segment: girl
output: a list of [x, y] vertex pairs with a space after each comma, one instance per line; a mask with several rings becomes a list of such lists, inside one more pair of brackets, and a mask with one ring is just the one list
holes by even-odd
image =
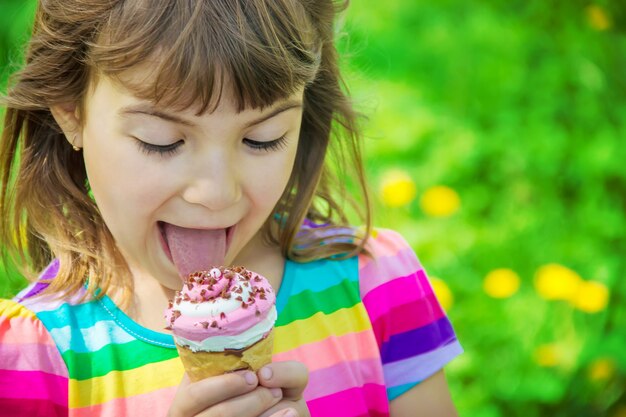
[[[395, 232], [347, 226], [332, 167], [353, 167], [367, 208], [360, 158], [356, 117], [342, 87], [334, 41], [333, 17], [344, 7], [327, 0], [40, 0], [24, 69], [17, 74], [6, 99], [7, 109], [0, 153], [2, 244], [29, 276], [44, 271], [15, 298], [0, 303], [0, 409], [3, 415], [142, 416], [456, 416], [441, 367], [462, 351], [411, 248]], [[170, 335], [164, 329], [163, 311], [187, 271], [240, 263], [268, 277], [277, 292], [278, 319], [275, 333], [274, 362], [256, 373], [239, 372], [190, 383], [185, 376]], [[333, 166], [324, 163], [329, 146], [345, 157]]]

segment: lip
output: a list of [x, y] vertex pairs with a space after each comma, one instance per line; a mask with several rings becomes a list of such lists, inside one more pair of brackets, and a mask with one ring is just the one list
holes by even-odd
[[[165, 226], [166, 222], [158, 221], [157, 226], [159, 230], [159, 240], [163, 250], [170, 262], [174, 263], [170, 248], [167, 242], [165, 235]], [[228, 253], [233, 236], [236, 229], [236, 224], [234, 225], [225, 227], [207, 228], [188, 228], [190, 229], [205, 230], [209, 230], [226, 229], [226, 253]], [[183, 227], [182, 225], [177, 227]]]

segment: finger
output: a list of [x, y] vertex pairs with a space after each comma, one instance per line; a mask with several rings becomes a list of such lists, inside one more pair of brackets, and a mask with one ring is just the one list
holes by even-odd
[[252, 372], [246, 371], [238, 373], [231, 373], [213, 377], [207, 378], [197, 382], [190, 382], [186, 374], [179, 387], [172, 404], [170, 414], [172, 416], [181, 416], [194, 415], [206, 409], [211, 406], [252, 391], [258, 386], [258, 377]]
[[257, 374], [259, 379], [259, 384], [269, 388], [283, 388], [283, 398], [296, 400], [300, 399], [305, 388], [308, 382], [308, 370], [303, 363], [296, 361], [285, 361], [283, 362], [275, 362], [267, 365], [260, 369]]
[[310, 413], [304, 399], [297, 401], [287, 401], [283, 400], [273, 407], [269, 409], [264, 413], [259, 416], [260, 417], [310, 417]]
[[[286, 408], [272, 414], [268, 417], [300, 417], [300, 416], [296, 410], [292, 408]], [[263, 417], [265, 416], [260, 416]]]
[[196, 415], [196, 417], [234, 416], [241, 417], [256, 417], [262, 414], [266, 410], [271, 408], [282, 399], [282, 391], [277, 388], [267, 388], [259, 386], [251, 392], [235, 397], [231, 398], [212, 407]]

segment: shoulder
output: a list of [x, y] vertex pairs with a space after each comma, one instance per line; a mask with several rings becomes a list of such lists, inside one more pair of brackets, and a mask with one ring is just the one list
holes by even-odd
[[17, 301], [2, 299], [0, 303], [0, 381], [10, 381], [0, 396], [0, 408], [11, 415], [19, 416], [34, 415], [67, 415], [67, 395], [68, 373], [67, 367], [49, 332], [33, 311]]
[[359, 278], [362, 296], [365, 296], [374, 289], [399, 278], [417, 274], [426, 278], [423, 268], [415, 252], [405, 239], [398, 232], [387, 229], [373, 229], [365, 245], [365, 252], [358, 256]]
[[435, 295], [426, 273], [412, 248], [400, 234], [392, 230], [377, 229], [368, 240], [366, 247], [368, 253], [359, 255], [359, 284], [363, 303], [372, 324], [372, 328], [380, 350], [389, 399], [393, 399], [434, 374], [462, 351], [452, 326]]
[[[0, 349], [2, 353], [0, 361], [0, 370], [31, 371], [39, 370], [51, 374], [67, 377], [67, 369], [52, 337], [45, 325], [37, 316], [35, 312], [15, 300], [1, 299], [0, 304]], [[37, 369], [30, 369], [30, 367], [37, 367]]]

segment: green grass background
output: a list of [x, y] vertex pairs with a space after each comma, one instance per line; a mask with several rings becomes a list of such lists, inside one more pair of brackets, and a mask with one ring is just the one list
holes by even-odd
[[[497, 0], [408, 0], [386, 1], [355, 0], [343, 20], [341, 46], [346, 55], [344, 66], [348, 81], [359, 108], [371, 117], [366, 126], [366, 155], [368, 174], [375, 191], [386, 171], [401, 169], [411, 177], [417, 188], [417, 197], [402, 207], [388, 207], [375, 192], [376, 224], [403, 232], [430, 273], [446, 282], [455, 299], [448, 311], [467, 353], [449, 365], [447, 372], [454, 399], [462, 415], [482, 417], [513, 416], [626, 416], [626, 144], [626, 6], [623, 1]], [[584, 313], [564, 302], [543, 300], [534, 289], [533, 278], [539, 266], [554, 262], [575, 270], [583, 279], [601, 282], [610, 289], [609, 305], [598, 313]], [[33, 0], [0, 0], [0, 85], [5, 89], [7, 75], [18, 66], [33, 14]], [[462, 203], [458, 212], [449, 217], [431, 217], [423, 212], [418, 201], [426, 189], [441, 184], [456, 190]], [[507, 299], [494, 299], [483, 292], [483, 277], [495, 268], [510, 268], [521, 277], [521, 289]], [[555, 365], [542, 367], [534, 360], [538, 346], [556, 343], [560, 348]], [[7, 279], [0, 281], [0, 295], [11, 295], [22, 282], [8, 265]], [[601, 378], [590, 378], [590, 370], [597, 359], [607, 359], [614, 366]]]

